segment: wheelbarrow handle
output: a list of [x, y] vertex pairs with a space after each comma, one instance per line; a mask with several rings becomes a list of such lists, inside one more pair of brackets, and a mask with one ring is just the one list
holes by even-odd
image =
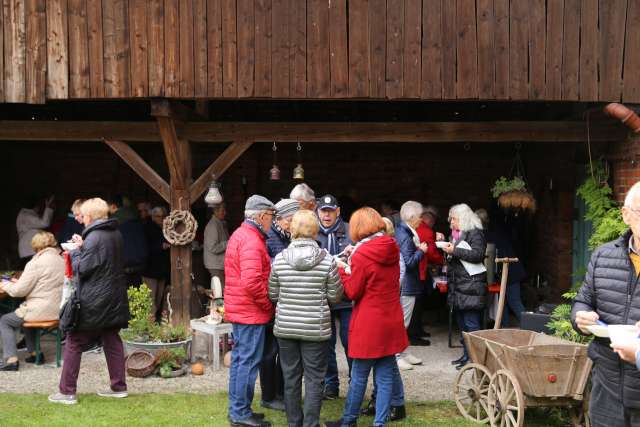
[[514, 263], [519, 262], [519, 259], [517, 258], [496, 258], [495, 261], [497, 263]]

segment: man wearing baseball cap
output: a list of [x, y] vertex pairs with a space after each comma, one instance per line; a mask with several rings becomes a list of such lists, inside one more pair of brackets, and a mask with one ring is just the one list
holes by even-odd
[[[343, 252], [352, 243], [349, 234], [349, 226], [340, 216], [340, 208], [337, 200], [333, 195], [327, 194], [318, 199], [318, 207], [317, 212], [320, 222], [320, 228], [317, 238], [318, 243], [332, 255], [336, 255]], [[329, 346], [327, 373], [325, 379], [324, 399], [334, 400], [339, 396], [339, 382], [336, 352], [335, 348], [337, 340], [336, 327], [336, 322], [339, 318], [339, 332], [342, 344], [348, 362], [350, 374], [352, 361], [348, 356], [348, 333], [352, 310], [352, 302], [345, 298], [341, 302], [331, 306], [332, 316], [332, 334]]]
[[247, 201], [245, 207], [245, 220], [229, 239], [226, 252], [224, 265], [226, 280], [224, 300], [225, 306], [225, 321], [232, 323], [234, 342], [232, 353], [229, 380], [229, 420], [232, 427], [268, 427], [272, 424], [265, 420], [262, 414], [253, 413], [251, 408], [256, 380], [264, 349], [266, 326], [274, 316], [274, 308], [268, 297], [268, 280], [270, 272], [270, 259], [266, 246], [267, 234], [271, 226], [276, 209], [272, 202], [260, 195], [253, 195]]

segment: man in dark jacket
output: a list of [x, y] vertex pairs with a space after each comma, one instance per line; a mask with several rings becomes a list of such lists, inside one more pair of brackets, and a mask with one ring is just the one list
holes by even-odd
[[[320, 222], [320, 229], [317, 240], [321, 248], [325, 249], [332, 255], [341, 254], [352, 243], [349, 236], [348, 223], [344, 222], [340, 216], [340, 208], [337, 200], [334, 196], [327, 194], [319, 199], [317, 212]], [[343, 301], [331, 306], [332, 316], [332, 335], [329, 345], [329, 356], [327, 372], [325, 379], [325, 385], [324, 398], [332, 400], [337, 398], [339, 394], [339, 382], [337, 362], [335, 347], [337, 342], [336, 327], [336, 322], [339, 318], [340, 338], [349, 366], [349, 372], [351, 372], [352, 359], [348, 357], [348, 342], [349, 326], [352, 313], [352, 301], [343, 298]]]
[[142, 277], [143, 281], [151, 291], [151, 295], [153, 306], [152, 310], [155, 317], [158, 321], [162, 317], [162, 313], [166, 308], [166, 296], [168, 293], [168, 286], [170, 278], [170, 245], [165, 238], [162, 230], [164, 218], [168, 215], [165, 208], [161, 206], [156, 206], [151, 211], [151, 220], [145, 226], [145, 230], [149, 252], [149, 256]]
[[[596, 249], [592, 255], [584, 282], [575, 299], [572, 311], [572, 320], [577, 331], [583, 334], [591, 334], [587, 328], [599, 320], [607, 324], [633, 324], [640, 320], [640, 287], [638, 286], [640, 269], [640, 183], [636, 183], [627, 194], [622, 212], [623, 220], [631, 228], [623, 236]], [[634, 364], [623, 362], [611, 348], [609, 339], [595, 337], [589, 346], [589, 356], [593, 361], [590, 409], [591, 425], [596, 426], [606, 426], [611, 427], [640, 425], [640, 373]]]
[[123, 264], [123, 243], [116, 219], [108, 219], [108, 207], [104, 199], [88, 199], [81, 207], [85, 228], [81, 237], [73, 238], [79, 249], [71, 251], [72, 267], [80, 303], [80, 310], [78, 324], [74, 330], [67, 333], [64, 351], [64, 363], [59, 388], [60, 392], [48, 397], [52, 403], [76, 404], [76, 388], [82, 352], [87, 345], [97, 338], [101, 338], [111, 381], [111, 390], [98, 393], [100, 396], [122, 398], [127, 396], [127, 387], [125, 377], [125, 362], [123, 345], [119, 335], [120, 329], [127, 326], [130, 317]]
[[109, 199], [109, 211], [112, 217], [118, 220], [119, 230], [122, 235], [123, 241], [123, 246], [124, 270], [128, 286], [137, 286], [141, 284], [141, 275], [144, 271], [148, 256], [148, 249], [144, 226], [140, 221], [135, 210], [128, 206], [123, 206], [123, 197], [118, 195]]

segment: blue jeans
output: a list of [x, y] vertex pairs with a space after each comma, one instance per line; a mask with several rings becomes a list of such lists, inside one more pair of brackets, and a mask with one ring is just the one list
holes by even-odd
[[329, 345], [327, 372], [325, 378], [325, 389], [334, 391], [337, 393], [339, 390], [339, 381], [337, 361], [336, 348], [337, 339], [336, 330], [336, 320], [339, 316], [340, 322], [339, 330], [340, 338], [349, 367], [349, 374], [351, 377], [352, 363], [352, 359], [348, 357], [348, 338], [349, 326], [352, 314], [352, 309], [349, 308], [332, 311], [332, 321], [331, 325], [332, 329], [332, 334]]
[[392, 400], [394, 377], [394, 365], [397, 371], [396, 357], [393, 355], [375, 359], [353, 359], [352, 373], [350, 385], [345, 405], [344, 412], [342, 419], [342, 426], [348, 426], [349, 423], [356, 421], [360, 413], [360, 410], [366, 389], [369, 372], [373, 367], [374, 375], [374, 382], [377, 386], [376, 403], [376, 411], [373, 426], [382, 426], [386, 425], [389, 415]]
[[520, 283], [516, 282], [508, 285], [506, 289], [505, 299], [506, 305], [501, 327], [505, 327], [508, 322], [508, 315], [509, 311], [514, 314], [519, 323], [520, 322], [522, 313], [525, 309], [521, 299], [521, 287]]
[[[455, 311], [457, 322], [461, 332], [471, 332], [476, 331], [481, 329], [481, 310], [462, 310], [456, 309]], [[464, 340], [461, 340], [463, 345], [464, 351], [463, 355], [464, 359], [468, 359], [469, 355]]]
[[[393, 368], [393, 382], [392, 389], [391, 406], [397, 407], [398, 406], [402, 406], [405, 404], [404, 395], [404, 389], [402, 379], [397, 364], [397, 357], [396, 362]], [[374, 382], [372, 396], [372, 400], [376, 400], [377, 390], [377, 385], [374, 379]]]
[[231, 364], [229, 378], [229, 418], [233, 421], [243, 421], [252, 415], [251, 407], [253, 399], [255, 385], [263, 352], [264, 346], [266, 325], [248, 325], [233, 323], [233, 333], [234, 345], [231, 356]]

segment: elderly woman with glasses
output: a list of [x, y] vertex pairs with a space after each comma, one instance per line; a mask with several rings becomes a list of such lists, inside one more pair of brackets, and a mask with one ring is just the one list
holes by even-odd
[[[481, 221], [467, 204], [459, 204], [450, 208], [449, 218], [454, 240], [442, 249], [447, 255], [449, 292], [448, 297], [449, 305], [454, 309], [459, 327], [464, 332], [471, 332], [481, 329], [481, 315], [486, 303], [486, 270], [483, 264], [486, 248], [486, 241]], [[466, 346], [463, 340], [464, 354], [452, 363], [457, 364], [456, 369], [460, 369], [467, 364], [469, 359]]]

